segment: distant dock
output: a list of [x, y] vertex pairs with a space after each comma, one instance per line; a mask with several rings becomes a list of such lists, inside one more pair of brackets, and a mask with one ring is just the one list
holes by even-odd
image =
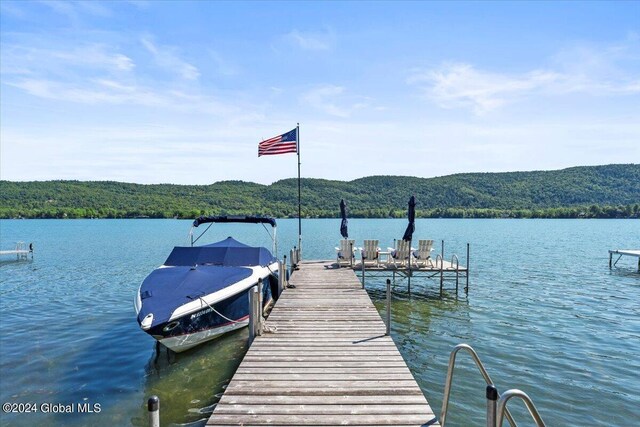
[[264, 325], [265, 332], [255, 338], [239, 367], [207, 423], [208, 426], [250, 426], [269, 425], [288, 426], [299, 425], [435, 426], [439, 425], [435, 415], [398, 350], [377, 310], [352, 269], [338, 268], [330, 261], [306, 261], [299, 264], [289, 280], [291, 287], [283, 292]]
[[30, 254], [33, 259], [33, 245], [31, 244], [27, 245], [26, 243], [22, 242], [17, 242], [15, 249], [11, 250], [0, 250], [0, 256], [8, 256], [15, 255], [18, 260], [27, 260]]
[[[638, 258], [638, 272], [640, 272], [640, 250], [609, 250], [609, 269], [613, 268], [622, 257], [623, 256], [629, 256]], [[619, 255], [615, 262], [613, 262], [613, 255]]]

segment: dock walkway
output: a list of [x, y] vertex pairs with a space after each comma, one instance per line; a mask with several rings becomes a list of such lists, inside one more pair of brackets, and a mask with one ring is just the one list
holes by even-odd
[[207, 423], [211, 426], [310, 425], [336, 426], [349, 425], [438, 426], [437, 419], [391, 338], [385, 335], [385, 325], [368, 295], [351, 269], [332, 268], [332, 261], [309, 261], [300, 263], [300, 269], [293, 273], [289, 281], [295, 288], [286, 289], [276, 303], [265, 325], [266, 332], [256, 337]]

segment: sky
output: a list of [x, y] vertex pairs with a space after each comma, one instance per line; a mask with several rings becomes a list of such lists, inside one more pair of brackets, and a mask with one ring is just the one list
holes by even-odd
[[302, 177], [347, 180], [374, 175], [444, 176], [457, 173], [544, 170], [615, 163], [640, 163], [640, 2], [298, 2], [0, 1], [0, 180], [20, 181], [64, 179], [107, 180], [142, 183], [206, 184], [224, 180], [242, 180], [266, 184], [298, 175], [296, 154], [257, 157], [257, 142], [299, 127]]

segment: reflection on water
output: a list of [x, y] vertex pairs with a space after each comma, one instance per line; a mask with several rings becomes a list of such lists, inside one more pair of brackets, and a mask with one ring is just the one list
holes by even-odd
[[[246, 329], [234, 331], [219, 338], [182, 353], [172, 352], [162, 345], [156, 346], [145, 367], [144, 396], [158, 395], [161, 403], [161, 425], [204, 425], [211, 414], [247, 349], [248, 333]], [[138, 417], [131, 420], [134, 425], [146, 426], [148, 424], [146, 402], [141, 403]], [[208, 391], [204, 396], [202, 390]]]
[[[420, 220], [416, 222], [416, 238], [446, 239], [448, 259], [454, 251], [464, 256], [467, 241], [471, 243], [471, 271], [469, 295], [454, 292], [455, 283], [446, 282], [442, 298], [439, 292], [439, 278], [411, 278], [411, 295], [407, 292], [407, 279], [396, 278], [393, 295], [392, 336], [436, 413], [440, 411], [449, 351], [463, 341], [475, 347], [499, 389], [520, 388], [532, 397], [548, 425], [635, 425], [640, 417], [640, 295], [640, 275], [634, 262], [619, 263], [620, 268], [609, 270], [607, 248], [640, 248], [640, 220]], [[170, 220], [3, 220], [0, 246], [22, 239], [33, 241], [39, 251], [33, 261], [0, 263], [0, 401], [5, 402], [66, 403], [100, 403], [102, 410], [97, 414], [0, 414], [0, 425], [139, 426], [147, 425], [146, 400], [153, 393], [161, 397], [161, 425], [201, 425], [208, 418], [246, 350], [247, 330], [238, 331], [180, 354], [156, 353], [154, 340], [138, 328], [132, 301], [142, 279], [165, 260], [172, 247], [186, 243], [190, 221]], [[447, 421], [453, 426], [485, 425], [484, 382], [467, 356], [458, 360]], [[332, 259], [339, 238], [340, 220], [304, 220], [303, 256], [308, 259]], [[375, 220], [353, 219], [349, 222], [350, 237], [359, 244], [365, 239], [380, 239], [380, 247], [390, 246], [405, 230], [407, 220]], [[220, 227], [217, 241], [230, 235], [248, 244], [269, 246], [268, 237], [249, 225]], [[385, 278], [367, 275], [367, 291], [382, 314], [385, 308]], [[297, 220], [279, 220], [280, 249], [288, 249], [297, 244]], [[525, 410], [517, 403], [510, 407], [517, 420], [529, 420]]]

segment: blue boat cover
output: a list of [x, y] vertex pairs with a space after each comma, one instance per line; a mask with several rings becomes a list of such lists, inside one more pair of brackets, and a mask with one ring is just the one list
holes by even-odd
[[141, 322], [147, 314], [154, 313], [152, 327], [167, 321], [174, 310], [184, 304], [218, 291], [251, 276], [252, 270], [247, 266], [265, 266], [277, 261], [265, 247], [252, 247], [239, 242], [230, 237], [217, 243], [195, 247], [175, 247], [164, 264], [166, 267], [155, 269], [143, 282], [140, 289], [142, 304], [137, 320]]
[[221, 266], [266, 266], [276, 261], [268, 249], [261, 247], [252, 247], [239, 242], [230, 237], [222, 241], [208, 245], [193, 247], [175, 247], [164, 264], [170, 266], [216, 265]]
[[175, 309], [194, 300], [225, 288], [251, 276], [252, 270], [248, 268], [209, 266], [199, 266], [195, 268], [184, 266], [177, 266], [166, 268], [159, 268], [155, 270], [144, 280], [140, 289], [140, 294], [142, 301], [142, 306], [138, 316], [139, 323], [150, 313], [154, 314], [152, 326], [168, 321]]

